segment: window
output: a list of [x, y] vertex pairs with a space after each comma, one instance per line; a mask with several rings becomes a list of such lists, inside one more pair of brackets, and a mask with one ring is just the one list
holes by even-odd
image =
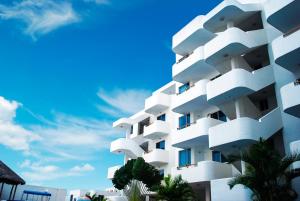
[[266, 99], [262, 100], [259, 102], [260, 107], [260, 111], [264, 111], [269, 109], [268, 100]]
[[159, 174], [163, 177], [164, 177], [164, 169], [160, 169], [162, 170], [159, 170]]
[[227, 121], [227, 117], [226, 116], [222, 111], [220, 111], [210, 114], [210, 117], [218, 120], [226, 122]]
[[182, 129], [187, 127], [190, 126], [190, 114], [186, 114], [180, 117], [179, 118], [179, 129]]
[[191, 149], [184, 149], [186, 150], [179, 151], [179, 167], [191, 165]]
[[159, 116], [158, 115], [157, 120], [163, 121], [166, 121], [166, 114], [163, 114]]
[[185, 84], [183, 84], [183, 85], [179, 87], [179, 94], [181, 94], [190, 89], [190, 83], [189, 82]]
[[164, 140], [162, 141], [161, 141], [157, 143], [156, 144], [156, 149], [165, 149], [165, 140]]
[[216, 162], [222, 162], [220, 163], [226, 162], [226, 158], [224, 157], [220, 151], [212, 151], [212, 160]]
[[149, 126], [150, 124], [150, 118], [147, 118], [143, 120], [144, 121], [139, 122], [138, 127], [138, 134], [140, 135], [144, 133], [144, 128], [145, 126]]
[[130, 130], [130, 134], [133, 134], [133, 125], [131, 125]]

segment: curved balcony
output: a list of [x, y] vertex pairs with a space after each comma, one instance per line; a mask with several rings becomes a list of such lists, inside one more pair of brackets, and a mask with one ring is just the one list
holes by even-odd
[[115, 166], [108, 168], [107, 179], [113, 179], [114, 177], [115, 172], [123, 166], [119, 165], [117, 166]]
[[278, 131], [283, 127], [282, 124], [280, 109], [277, 108], [272, 111], [259, 119], [258, 120], [247, 117], [243, 117], [209, 128], [209, 147], [214, 150], [218, 150], [220, 151], [227, 150], [231, 148], [242, 148], [257, 141], [261, 137], [267, 139]]
[[[300, 153], [300, 140], [292, 142], [290, 144], [290, 149], [291, 153]], [[300, 161], [293, 163], [293, 169], [299, 169], [300, 167]]]
[[213, 67], [205, 62], [204, 51], [204, 47], [202, 46], [196, 49], [190, 56], [181, 61], [174, 64], [172, 68], [172, 72], [173, 80], [183, 83], [186, 83], [192, 80], [195, 82], [200, 80], [204, 78], [209, 79], [214, 77], [218, 75], [219, 74], [217, 70]]
[[226, 27], [229, 22], [232, 23], [237, 24], [242, 21], [250, 17], [255, 14], [261, 10], [261, 7], [257, 4], [242, 4], [235, 0], [225, 0], [217, 6], [206, 15], [207, 20], [205, 21], [203, 26], [208, 30], [212, 31], [213, 32], [217, 32], [224, 27]]
[[172, 176], [174, 176], [181, 175], [183, 179], [187, 181], [188, 183], [205, 182], [217, 179], [225, 178], [229, 177], [233, 177], [233, 174], [232, 165], [213, 161], [201, 161], [194, 165], [186, 167], [174, 168], [172, 168], [171, 172]]
[[170, 104], [170, 96], [166, 94], [162, 93], [158, 93], [154, 94], [150, 97], [145, 100], [145, 112], [150, 114], [157, 115], [161, 113], [167, 109], [169, 108]]
[[300, 118], [300, 84], [296, 83], [298, 82], [292, 82], [294, 83], [290, 83], [282, 87], [280, 91], [281, 92], [283, 109], [284, 111], [285, 112], [296, 117]]
[[233, 201], [233, 197], [234, 199], [234, 201], [249, 201], [253, 200], [251, 198], [252, 193], [251, 190], [246, 188], [242, 185], [236, 185], [234, 188], [230, 189], [228, 182], [234, 178], [226, 178], [222, 179], [213, 180], [210, 182], [211, 190], [211, 200], [216, 201]]
[[143, 157], [146, 162], [155, 166], [159, 166], [157, 167], [167, 164], [169, 161], [169, 155], [168, 151], [161, 149], [155, 149], [148, 153], [145, 153]]
[[159, 139], [166, 136], [170, 133], [170, 129], [169, 125], [166, 121], [162, 121], [158, 120], [148, 126], [144, 128], [144, 137], [148, 139], [154, 140], [155, 139]]
[[248, 95], [252, 93], [260, 90], [274, 83], [274, 77], [273, 70], [272, 66], [268, 66], [251, 72], [243, 69], [234, 69], [207, 84], [207, 99], [209, 103], [214, 104], [219, 104], [236, 99], [240, 97]]
[[284, 33], [286, 33], [294, 27], [299, 26], [300, 12], [299, 13], [300, 2], [297, 0], [269, 0], [265, 7], [265, 11], [268, 23], [270, 24], [279, 30]]
[[198, 120], [197, 120], [195, 124], [191, 124], [190, 126], [183, 129], [178, 130], [174, 133], [172, 135], [172, 146], [175, 147], [179, 148], [183, 148], [183, 149], [197, 146], [202, 145], [208, 144], [208, 131], [210, 127], [223, 123], [224, 122], [211, 118], [202, 118]]
[[121, 138], [116, 140], [111, 143], [110, 152], [119, 154], [120, 153], [126, 154], [129, 157], [133, 159], [138, 158], [136, 157], [141, 157], [144, 152], [144, 151], [135, 141], [130, 139]]
[[300, 56], [299, 58], [300, 52], [300, 39], [299, 41], [300, 35], [300, 30], [297, 31], [289, 35], [279, 37], [272, 42], [273, 56], [274, 54], [275, 63], [292, 72], [299, 72], [300, 70]]
[[226, 60], [231, 57], [244, 54], [252, 50], [252, 49], [268, 43], [266, 35], [264, 29], [245, 32], [238, 28], [230, 28], [225, 31], [221, 33], [216, 37], [204, 46], [204, 50], [206, 58], [206, 62], [212, 65], [216, 65]]
[[208, 107], [206, 95], [206, 84], [210, 81], [208, 80], [200, 80], [199, 82], [195, 83], [195, 85], [185, 92], [174, 97], [173, 101], [172, 110], [174, 112], [183, 114], [197, 110], [200, 110], [204, 108]]
[[216, 35], [212, 33], [203, 28], [203, 22], [205, 17], [203, 16], [198, 16], [195, 18], [177, 33], [173, 36], [172, 48], [175, 53], [183, 56], [191, 53], [195, 49], [200, 46], [204, 44], [215, 36]]
[[113, 128], [125, 129], [129, 129], [132, 125], [132, 123], [133, 123], [131, 119], [127, 118], [120, 118], [120, 119], [114, 122], [113, 123]]

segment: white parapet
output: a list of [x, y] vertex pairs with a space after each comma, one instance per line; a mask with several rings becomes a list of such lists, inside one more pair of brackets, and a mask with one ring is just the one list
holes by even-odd
[[188, 81], [192, 80], [195, 82], [200, 80], [201, 79], [205, 78], [209, 79], [214, 77], [218, 75], [219, 74], [218, 72], [214, 67], [210, 65], [205, 62], [204, 48], [205, 47], [201, 46], [194, 50], [194, 52], [187, 57], [180, 60], [175, 63], [172, 68], [172, 72], [173, 80], [183, 83], [187, 83]]
[[183, 179], [190, 183], [203, 182], [211, 181], [211, 180], [223, 178], [232, 177], [233, 175], [233, 168], [231, 164], [227, 164], [213, 161], [201, 161], [194, 165], [187, 167], [172, 168], [172, 176], [181, 175]]
[[193, 86], [188, 90], [185, 92], [174, 97], [173, 101], [172, 110], [177, 113], [181, 113], [182, 114], [194, 111], [197, 109], [199, 110], [207, 107], [208, 106], [207, 102], [206, 91], [206, 84], [210, 81], [208, 80], [200, 80]]
[[172, 135], [172, 145], [173, 147], [182, 148], [187, 148], [202, 145], [204, 145], [208, 143], [208, 131], [210, 127], [223, 123], [222, 121], [206, 117], [208, 118], [202, 118], [198, 120], [197, 120], [195, 124], [192, 124], [188, 127], [175, 131]]
[[215, 36], [216, 35], [212, 33], [203, 28], [203, 21], [205, 20], [205, 16], [198, 16], [195, 18], [178, 32], [173, 37], [172, 48], [175, 53], [184, 56], [191, 53], [195, 49], [200, 46], [204, 44]]
[[169, 123], [165, 121], [157, 120], [148, 126], [144, 128], [144, 133], [143, 135], [145, 138], [154, 140], [155, 139], [159, 139], [163, 137], [168, 135], [170, 132], [170, 128]]
[[282, 87], [280, 91], [281, 92], [282, 102], [284, 112], [297, 117], [300, 117], [300, 82], [299, 84], [296, 82], [292, 82]]
[[250, 201], [252, 200], [251, 197], [252, 192], [248, 189], [241, 185], [237, 185], [232, 189], [231, 190], [228, 184], [228, 182], [233, 178], [226, 178], [222, 179], [213, 180], [210, 182], [211, 186], [211, 201]]
[[127, 129], [131, 127], [133, 123], [133, 121], [131, 119], [127, 118], [121, 118], [119, 119], [113, 123], [113, 128]]
[[277, 132], [283, 127], [281, 117], [280, 108], [276, 108], [269, 113], [257, 120], [247, 117], [243, 117], [224, 123], [220, 124], [209, 129], [209, 147], [215, 150], [220, 150], [229, 149], [232, 147], [236, 148], [240, 147], [240, 148], [251, 143], [258, 141], [260, 137], [267, 139]]
[[169, 152], [167, 150], [159, 149], [155, 149], [149, 152], [150, 153], [145, 153], [143, 156], [143, 157], [146, 162], [155, 166], [159, 166], [167, 164], [169, 161]]
[[243, 69], [234, 69], [214, 80], [209, 82], [207, 85], [207, 99], [209, 103], [214, 104], [220, 104], [224, 102], [231, 101], [243, 96], [246, 96], [253, 93], [258, 91], [274, 83], [275, 81], [273, 70], [272, 66], [268, 66], [251, 72]]
[[121, 153], [125, 154], [129, 157], [134, 159], [135, 158], [140, 157], [143, 155], [144, 151], [135, 141], [131, 139], [119, 138], [111, 143], [110, 151], [113, 153]]
[[119, 165], [118, 166], [114, 166], [109, 168], [108, 170], [107, 177], [109, 179], [113, 179], [115, 172], [123, 166]]
[[284, 35], [277, 38], [272, 42], [272, 48], [275, 61], [277, 64], [285, 68], [290, 71], [295, 72], [300, 72], [300, 56], [299, 58], [300, 52], [300, 39], [299, 41], [300, 35], [300, 30], [298, 30], [288, 35]]
[[151, 114], [155, 115], [159, 114], [165, 110], [169, 108], [171, 100], [170, 95], [163, 93], [155, 93], [150, 97], [145, 100], [145, 112]]
[[209, 42], [204, 46], [204, 50], [207, 64], [215, 65], [221, 63], [229, 58], [229, 57], [244, 54], [252, 50], [252, 49], [268, 43], [265, 30], [263, 29], [251, 31], [246, 32], [238, 28], [232, 27], [234, 28], [228, 28], [226, 31], [219, 33], [219, 35]]

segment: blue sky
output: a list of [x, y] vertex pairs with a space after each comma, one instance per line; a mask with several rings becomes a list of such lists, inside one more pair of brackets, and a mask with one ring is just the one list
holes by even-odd
[[198, 14], [205, 14], [220, 2], [219, 0], [210, 1], [182, 0], [53, 0], [0, 0], [0, 7], [0, 153], [1, 159], [25, 178], [28, 184], [34, 184], [72, 189], [83, 188], [103, 189], [112, 185], [106, 178], [107, 168], [123, 163], [123, 157], [109, 153], [110, 141], [125, 135], [111, 128], [112, 122], [122, 116], [129, 116], [143, 107], [143, 100], [153, 91], [171, 80], [171, 68], [175, 58], [171, 50], [171, 37]]

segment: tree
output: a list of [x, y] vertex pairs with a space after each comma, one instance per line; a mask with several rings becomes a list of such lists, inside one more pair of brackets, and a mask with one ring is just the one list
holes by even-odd
[[159, 186], [160, 182], [162, 179], [162, 177], [157, 169], [153, 166], [145, 162], [143, 158], [136, 158], [138, 159], [134, 159], [130, 160], [123, 166], [115, 172], [114, 177], [112, 180], [113, 185], [114, 185], [116, 189], [122, 190], [133, 181], [136, 180], [141, 182], [146, 185], [146, 187], [150, 190], [154, 190]]
[[290, 169], [290, 165], [295, 162], [300, 160], [300, 155], [297, 153], [283, 157], [280, 156], [279, 152], [272, 148], [269, 143], [261, 138], [257, 143], [252, 145], [248, 150], [243, 151], [240, 155], [236, 156], [229, 156], [230, 162], [240, 161], [244, 161], [246, 164], [245, 172], [243, 175], [239, 175], [234, 178], [228, 183], [231, 189], [236, 185], [240, 184], [250, 189], [253, 193], [252, 198], [255, 201], [291, 201], [297, 199], [297, 194], [292, 187], [291, 182], [293, 178], [300, 176], [300, 171]]
[[195, 197], [194, 198], [194, 193], [191, 187], [188, 183], [183, 180], [181, 176], [177, 176], [173, 180], [170, 175], [166, 176], [163, 181], [159, 187], [157, 191], [157, 197], [159, 201], [193, 201]]

